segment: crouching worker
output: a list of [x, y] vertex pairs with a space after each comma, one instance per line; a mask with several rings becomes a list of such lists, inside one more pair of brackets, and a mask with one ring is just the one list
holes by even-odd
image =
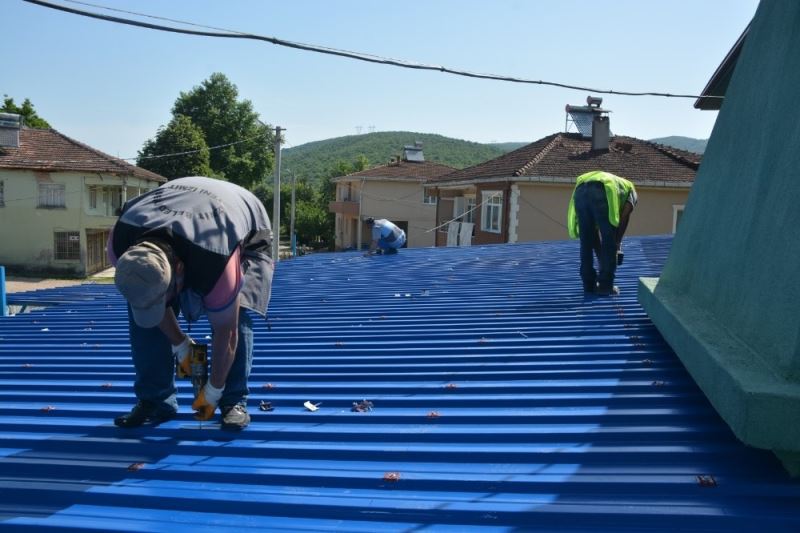
[[406, 235], [403, 230], [388, 220], [384, 219], [375, 219], [370, 217], [365, 219], [365, 222], [371, 229], [372, 238], [369, 250], [365, 255], [371, 255], [376, 253], [393, 254], [406, 243]]
[[129, 331], [135, 374], [134, 389], [138, 401], [129, 413], [117, 417], [114, 422], [119, 427], [132, 428], [147, 422], [157, 424], [173, 418], [177, 411], [175, 377], [176, 363], [187, 376], [191, 374], [190, 357], [192, 338], [181, 330], [176, 316], [180, 310], [189, 324], [206, 314], [212, 330], [210, 371], [208, 381], [195, 398], [192, 405], [197, 420], [210, 420], [220, 406], [223, 429], [242, 429], [251, 421], [246, 406], [253, 353], [253, 329], [251, 312], [264, 316], [269, 302], [273, 272], [271, 253], [272, 232], [269, 218], [261, 202], [250, 192], [234, 184], [205, 177], [188, 177], [173, 180], [127, 202], [109, 238], [108, 256], [116, 268], [115, 284], [128, 303]]
[[[571, 238], [580, 238], [580, 274], [585, 292], [605, 296], [619, 294], [619, 288], [613, 284], [617, 265], [622, 263], [621, 244], [632, 212], [637, 203], [637, 194], [634, 186], [630, 181], [610, 173], [599, 171], [592, 171], [579, 176], [568, 208], [568, 230]], [[593, 251], [598, 257], [599, 273], [595, 270], [593, 262]]]

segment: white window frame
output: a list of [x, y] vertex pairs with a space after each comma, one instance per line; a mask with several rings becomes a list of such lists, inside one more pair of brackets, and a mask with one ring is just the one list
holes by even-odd
[[503, 191], [482, 191], [481, 216], [481, 231], [500, 234], [502, 230]]
[[476, 207], [476, 200], [475, 195], [465, 195], [465, 208], [466, 208], [464, 216], [463, 221], [464, 222], [474, 223]]
[[50, 209], [55, 208], [66, 208], [66, 188], [64, 184], [54, 183], [38, 183], [38, 198], [37, 207]]
[[89, 202], [89, 208], [93, 210], [97, 210], [98, 200], [98, 192], [99, 186], [93, 185], [88, 186], [89, 199], [88, 204]]
[[433, 194], [429, 194], [428, 191], [433, 189], [423, 187], [423, 204], [428, 205], [436, 205], [437, 201], [437, 196]]
[[110, 206], [113, 214], [116, 214], [116, 211], [122, 207], [122, 202], [123, 186], [109, 186], [110, 194]]
[[673, 204], [672, 233], [675, 234], [677, 230], [679, 216], [682, 217], [684, 213], [685, 208], [685, 204]]

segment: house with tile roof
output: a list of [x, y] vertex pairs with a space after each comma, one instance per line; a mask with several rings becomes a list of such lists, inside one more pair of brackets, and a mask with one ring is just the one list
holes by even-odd
[[425, 247], [434, 245], [436, 205], [436, 200], [423, 185], [428, 181], [453, 172], [452, 167], [425, 160], [421, 143], [404, 146], [403, 155], [393, 159], [387, 164], [335, 178], [337, 199], [329, 204], [329, 211], [335, 213], [335, 237], [337, 250], [354, 248], [359, 249], [369, 242], [369, 232], [362, 220], [368, 217], [389, 219], [407, 233], [407, 247]]
[[118, 210], [126, 201], [165, 182], [166, 178], [106, 154], [71, 138], [53, 129], [34, 129], [25, 127], [18, 115], [0, 114], [0, 243], [0, 263], [12, 271], [22, 271], [33, 274], [83, 277], [109, 267], [104, 247], [110, 230], [116, 220]]
[[636, 185], [639, 196], [639, 203], [628, 227], [628, 235], [673, 234], [679, 222], [700, 161], [700, 155], [627, 136], [609, 136], [599, 148], [592, 137], [590, 124], [589, 133], [555, 133], [495, 159], [428, 181], [438, 199], [436, 246], [447, 245], [449, 221], [474, 223], [473, 244], [508, 243], [568, 239], [566, 224], [567, 206], [577, 177], [585, 172], [603, 170], [629, 179]]

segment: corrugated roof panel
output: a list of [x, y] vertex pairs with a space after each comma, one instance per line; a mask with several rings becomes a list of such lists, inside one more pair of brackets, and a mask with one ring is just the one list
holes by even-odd
[[[94, 285], [10, 295], [11, 302], [54, 304], [0, 320], [0, 526], [22, 529], [58, 528], [138, 531], [189, 530], [395, 531], [532, 530], [800, 530], [800, 483], [789, 478], [771, 454], [742, 446], [718, 417], [636, 301], [637, 277], [658, 275], [668, 252], [670, 238], [627, 238], [625, 265], [617, 272], [622, 294], [615, 298], [584, 297], [579, 286], [576, 242], [406, 250], [395, 256], [364, 257], [356, 253], [323, 254], [282, 262], [277, 270], [269, 321], [256, 320], [256, 343], [249, 404], [253, 423], [241, 433], [221, 432], [217, 423], [198, 423], [191, 418], [191, 384], [179, 381], [180, 417], [155, 428], [117, 429], [111, 419], [134, 404], [125, 307], [112, 285]], [[192, 327], [196, 339], [210, 335], [207, 321]], [[372, 401], [372, 411], [352, 412], [353, 403]], [[321, 405], [315, 413], [302, 408], [307, 400]], [[260, 411], [261, 401], [270, 402], [274, 411]]]

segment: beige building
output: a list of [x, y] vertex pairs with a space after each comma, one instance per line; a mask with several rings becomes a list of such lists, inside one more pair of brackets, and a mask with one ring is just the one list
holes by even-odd
[[635, 184], [640, 199], [628, 226], [627, 235], [673, 234], [679, 222], [700, 161], [699, 155], [630, 137], [617, 136], [593, 139], [591, 133], [556, 133], [495, 159], [429, 181], [428, 185], [438, 198], [436, 246], [482, 244], [568, 239], [565, 216], [577, 176], [590, 171], [602, 170], [627, 178]]
[[427, 180], [437, 178], [453, 172], [453, 167], [425, 161], [421, 146], [417, 145], [404, 147], [403, 156], [385, 165], [336, 178], [336, 200], [330, 203], [329, 210], [335, 214], [335, 242], [337, 250], [358, 248], [369, 244], [370, 234], [363, 220], [368, 217], [389, 219], [407, 233], [407, 247], [419, 247], [434, 246], [436, 210], [436, 197], [429, 195], [423, 185]]
[[117, 212], [128, 198], [132, 198], [165, 182], [165, 178], [103, 153], [51, 129], [30, 129], [20, 125], [18, 115], [0, 114], [0, 243], [0, 263], [13, 272], [84, 277], [109, 266], [105, 250], [109, 232], [117, 218]]

